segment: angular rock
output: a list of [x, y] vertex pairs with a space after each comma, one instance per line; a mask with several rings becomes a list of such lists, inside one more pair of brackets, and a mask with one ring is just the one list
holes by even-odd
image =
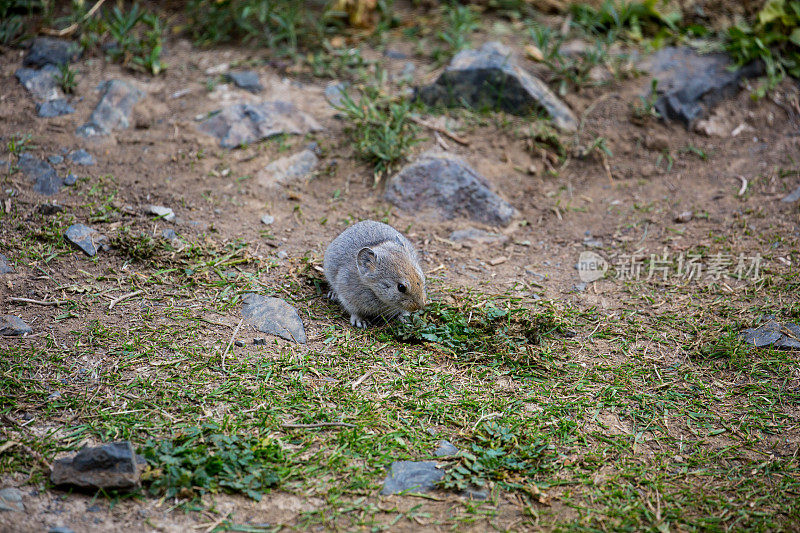
[[74, 224], [67, 229], [65, 233], [65, 237], [73, 246], [82, 251], [91, 257], [96, 255], [98, 251], [107, 247], [107, 238], [94, 229], [82, 224]]
[[438, 448], [434, 452], [435, 457], [443, 457], [456, 455], [460, 451], [457, 447], [448, 441], [446, 440], [440, 440]]
[[782, 349], [800, 349], [800, 326], [793, 323], [780, 323], [772, 319], [757, 328], [747, 329], [742, 332], [742, 338], [745, 343], [751, 344], [757, 347], [773, 346]]
[[509, 113], [526, 116], [536, 109], [544, 108], [559, 129], [572, 132], [577, 130], [578, 121], [568, 106], [557, 97], [543, 82], [520, 67], [517, 63], [510, 49], [497, 42], [487, 42], [478, 50], [463, 50], [455, 55], [446, 69], [433, 84], [419, 89], [418, 96], [425, 103], [434, 106], [442, 105], [450, 107], [467, 105], [477, 109], [501, 109]]
[[70, 41], [48, 37], [38, 37], [33, 40], [31, 47], [23, 60], [23, 65], [28, 66], [35, 66], [39, 67], [47, 65], [59, 66], [73, 62], [79, 58], [81, 53], [81, 46], [77, 43]]
[[20, 318], [12, 315], [0, 316], [0, 335], [5, 336], [20, 336], [32, 333], [32, 328], [28, 325]]
[[788, 195], [781, 199], [781, 202], [788, 203], [792, 203], [797, 201], [800, 200], [800, 185], [798, 185], [798, 187]]
[[19, 156], [18, 165], [21, 171], [34, 181], [34, 192], [48, 196], [55, 194], [63, 187], [63, 180], [57, 174], [55, 170], [49, 163], [39, 159], [26, 151]]
[[458, 215], [465, 216], [473, 220], [494, 225], [507, 225], [517, 211], [507, 202], [490, 190], [488, 181], [460, 158], [451, 155], [428, 152], [393, 176], [387, 186], [385, 196], [387, 200], [402, 209], [416, 214], [425, 209], [435, 209], [441, 219], [451, 219]]
[[21, 68], [16, 71], [15, 75], [23, 86], [29, 91], [35, 100], [42, 101], [48, 101], [61, 99], [64, 97], [56, 77], [59, 73], [59, 69], [51, 65], [48, 65], [39, 70], [25, 68]]
[[691, 221], [694, 215], [693, 211], [684, 211], [674, 216], [674, 221], [678, 223], [687, 223]]
[[397, 461], [392, 463], [390, 471], [385, 480], [380, 495], [387, 495], [395, 494], [406, 491], [419, 492], [426, 492], [434, 488], [435, 484], [443, 478], [444, 472], [436, 467], [436, 461]]
[[717, 103], [738, 93], [740, 81], [744, 78], [750, 78], [763, 74], [763, 63], [755, 62], [733, 71], [729, 69], [733, 64], [728, 54], [720, 53], [701, 55], [688, 47], [664, 47], [637, 65], [638, 68], [651, 74], [653, 78], [658, 80], [657, 91], [658, 97], [654, 107], [666, 120], [677, 120], [690, 129], [696, 120], [704, 118]]
[[299, 110], [292, 103], [281, 101], [268, 101], [257, 104], [233, 104], [223, 109], [218, 113], [204, 121], [199, 127], [200, 130], [217, 138], [221, 146], [225, 148], [233, 148], [281, 134], [293, 134], [300, 135], [324, 129], [311, 116]]
[[281, 299], [251, 293], [244, 296], [244, 305], [242, 309], [242, 314], [246, 322], [256, 327], [259, 331], [278, 336], [286, 340], [304, 344], [308, 342], [302, 321], [294, 307]]
[[22, 492], [16, 488], [11, 487], [0, 489], [0, 511], [15, 511], [20, 512], [24, 511], [24, 506], [22, 502]]
[[275, 217], [271, 215], [267, 214], [265, 214], [260, 219], [262, 224], [267, 225], [271, 225], [275, 222]]
[[89, 489], [111, 489], [126, 490], [138, 488], [140, 484], [140, 476], [146, 465], [144, 458], [135, 454], [131, 441], [118, 441], [94, 447], [84, 448], [75, 455], [67, 458], [58, 459], [53, 463], [50, 478], [53, 484], [59, 486], [72, 486]]
[[95, 164], [95, 160], [92, 155], [83, 149], [79, 149], [71, 152], [67, 156], [69, 160], [76, 164], [84, 166], [90, 166]]
[[166, 221], [170, 222], [175, 220], [175, 215], [172, 209], [167, 207], [154, 205], [149, 205], [147, 208], [147, 212], [152, 215], [159, 217]]
[[0, 253], [0, 274], [6, 274], [15, 273], [14, 269], [10, 265], [8, 261], [7, 257]]
[[64, 98], [59, 98], [36, 104], [36, 112], [39, 117], [50, 118], [58, 116], [71, 114], [75, 112], [75, 110]]
[[78, 128], [77, 134], [85, 138], [102, 135], [108, 135], [114, 130], [127, 129], [130, 125], [131, 115], [135, 104], [144, 97], [144, 93], [125, 81], [119, 80], [110, 80], [100, 84], [101, 97], [88, 122]]
[[449, 240], [456, 242], [472, 242], [482, 244], [501, 244], [505, 243], [509, 240], [507, 236], [493, 232], [489, 232], [475, 228], [468, 228], [466, 229], [453, 231], [449, 236]]
[[77, 182], [78, 176], [70, 172], [67, 175], [64, 179], [64, 185], [67, 186], [73, 186]]
[[329, 82], [324, 91], [324, 95], [329, 104], [333, 107], [337, 108], [343, 105], [348, 84], [341, 82]]
[[256, 175], [257, 182], [266, 187], [271, 187], [279, 184], [284, 185], [301, 180], [310, 175], [317, 166], [319, 161], [314, 151], [307, 149], [291, 156], [281, 158], [270, 163]]
[[240, 88], [247, 90], [252, 93], [256, 94], [263, 91], [264, 88], [260, 82], [258, 73], [251, 71], [242, 71], [238, 72], [230, 72], [225, 75], [225, 78], [233, 83]]

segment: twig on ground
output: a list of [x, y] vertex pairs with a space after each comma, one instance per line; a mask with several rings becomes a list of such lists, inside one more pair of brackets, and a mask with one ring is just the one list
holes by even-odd
[[54, 300], [50, 301], [40, 300], [18, 297], [13, 297], [8, 300], [12, 303], [28, 304], [32, 304], [46, 306], [54, 306], [63, 305], [66, 301]]
[[225, 361], [226, 363], [226, 354], [231, 348], [235, 340], [237, 334], [244, 321], [244, 318], [242, 318], [237, 325], [235, 329], [225, 350], [222, 355], [222, 367], [223, 371], [227, 371]]
[[133, 292], [125, 294], [111, 301], [108, 307], [109, 311], [117, 304], [124, 300], [135, 297], [143, 292], [142, 290], [138, 290]]
[[469, 145], [469, 141], [455, 134], [444, 128], [435, 125], [414, 116], [409, 116], [410, 120], [422, 126], [430, 129], [445, 135], [460, 144], [467, 146]]
[[353, 428], [357, 426], [348, 423], [340, 422], [321, 422], [319, 423], [301, 424], [285, 423], [280, 426], [286, 429], [308, 429], [312, 428], [335, 427], [340, 427]]
[[[79, 26], [79, 22], [75, 22], [69, 26], [60, 30], [58, 30], [47, 28], [41, 30], [44, 34], [62, 37], [72, 34]], [[97, 10], [101, 7], [105, 0], [98, 0], [94, 5], [84, 16], [80, 22], [85, 22], [87, 20], [92, 17]]]

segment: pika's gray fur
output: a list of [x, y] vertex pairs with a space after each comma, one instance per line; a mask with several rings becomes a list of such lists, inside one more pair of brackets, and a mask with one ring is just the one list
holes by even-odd
[[328, 295], [332, 299], [337, 300], [350, 315], [351, 322], [354, 326], [364, 328], [368, 318], [380, 318], [389, 320], [424, 307], [426, 302], [425, 281], [416, 250], [407, 238], [390, 226], [376, 221], [368, 220], [352, 225], [331, 242], [324, 255], [324, 273], [331, 290]]

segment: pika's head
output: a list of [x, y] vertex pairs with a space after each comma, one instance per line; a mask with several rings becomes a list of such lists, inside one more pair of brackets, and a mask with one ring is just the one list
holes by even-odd
[[356, 257], [358, 272], [363, 283], [368, 286], [381, 301], [397, 310], [412, 312], [424, 308], [426, 301], [425, 278], [414, 251], [407, 248], [401, 240], [397, 239], [374, 246], [361, 248]]

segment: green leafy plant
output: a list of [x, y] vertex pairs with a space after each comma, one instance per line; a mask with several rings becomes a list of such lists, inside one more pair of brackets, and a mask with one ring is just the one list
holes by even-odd
[[107, 53], [110, 58], [134, 69], [149, 72], [156, 76], [166, 67], [160, 59], [163, 47], [162, 42], [164, 27], [157, 15], [142, 10], [138, 4], [134, 4], [127, 11], [117, 6], [104, 14], [104, 28], [113, 40], [113, 46], [109, 48]]
[[154, 257], [158, 250], [158, 242], [151, 236], [143, 232], [134, 233], [127, 227], [123, 227], [118, 233], [111, 238], [111, 246], [119, 251], [125, 256], [134, 260], [146, 260]]
[[277, 466], [283, 462], [283, 454], [280, 447], [269, 439], [252, 436], [228, 435], [222, 432], [220, 427], [214, 424], [205, 424], [200, 427], [190, 428], [180, 435], [168, 440], [149, 440], [141, 450], [151, 469], [142, 476], [151, 494], [172, 497], [178, 494], [213, 493], [221, 491], [242, 493], [259, 502], [264, 492], [278, 484], [281, 480]]
[[438, 32], [438, 38], [444, 42], [450, 55], [454, 54], [470, 45], [469, 36], [479, 28], [478, 19], [474, 11], [470, 6], [453, 3], [449, 3], [442, 6], [444, 18], [443, 23], [443, 29]]
[[26, 23], [26, 19], [43, 8], [43, 3], [37, 0], [0, 0], [0, 44], [6, 45], [12, 43], [25, 33]]
[[77, 84], [75, 77], [76, 71], [72, 70], [69, 64], [66, 63], [59, 66], [59, 72], [55, 77], [56, 81], [65, 93], [72, 94]]
[[641, 122], [651, 119], [656, 119], [662, 117], [655, 106], [658, 99], [658, 79], [653, 78], [651, 82], [651, 86], [648, 94], [643, 96], [639, 96], [639, 101], [633, 104], [632, 105], [631, 110], [633, 118]]
[[634, 2], [605, 0], [598, 9], [583, 3], [576, 3], [571, 6], [575, 24], [590, 33], [597, 34], [625, 35], [636, 40], [641, 40], [645, 34], [643, 26], [648, 24], [656, 29], [666, 26], [670, 31], [678, 31], [677, 26], [682, 18], [680, 12], [677, 11], [666, 13], [658, 9], [659, 0], [645, 0], [641, 2]]
[[7, 144], [8, 151], [13, 154], [18, 155], [30, 149], [36, 147], [31, 144], [32, 140], [32, 134], [12, 134]]

